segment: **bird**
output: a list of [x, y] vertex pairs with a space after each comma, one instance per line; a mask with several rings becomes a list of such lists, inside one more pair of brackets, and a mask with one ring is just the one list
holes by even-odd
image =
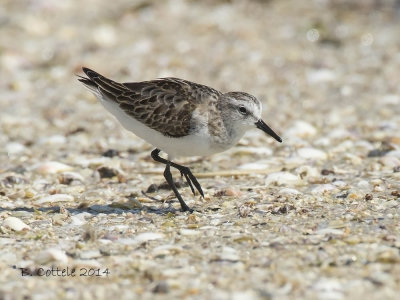
[[[184, 178], [195, 196], [195, 188], [204, 199], [204, 193], [200, 184], [189, 168], [172, 161], [177, 157], [206, 156], [224, 151], [234, 146], [249, 129], [255, 128], [260, 129], [280, 143], [282, 139], [261, 119], [262, 109], [261, 103], [256, 97], [244, 92], [229, 92], [223, 93], [208, 86], [173, 77], [161, 78], [147, 81], [119, 83], [108, 78], [84, 66], [82, 70], [87, 77], [78, 75], [78, 80], [96, 96], [105, 109], [113, 115], [121, 124], [125, 128], [155, 147], [150, 154], [154, 161], [165, 164], [164, 178], [174, 193], [180, 204], [182, 211], [194, 211], [185, 203], [174, 182], [171, 171], [171, 167], [177, 169]], [[160, 156], [161, 151], [167, 154], [167, 159]]]

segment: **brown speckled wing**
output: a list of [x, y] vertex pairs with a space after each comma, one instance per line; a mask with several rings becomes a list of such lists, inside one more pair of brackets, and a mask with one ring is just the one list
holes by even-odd
[[85, 68], [83, 70], [93, 84], [97, 85], [98, 90], [109, 100], [117, 102], [124, 111], [128, 114], [149, 127], [158, 131], [167, 136], [176, 137], [180, 137], [188, 135], [190, 131], [190, 121], [197, 104], [212, 98], [216, 99], [221, 93], [206, 86], [175, 78], [164, 78], [150, 81], [127, 83], [117, 83], [89, 69]]

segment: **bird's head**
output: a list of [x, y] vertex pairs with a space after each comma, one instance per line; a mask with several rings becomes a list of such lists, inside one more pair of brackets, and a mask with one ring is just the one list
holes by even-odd
[[282, 140], [261, 118], [262, 110], [262, 106], [260, 101], [255, 97], [249, 94], [242, 92], [229, 92], [222, 95], [224, 98], [225, 105], [223, 105], [223, 113], [227, 116], [229, 115], [230, 122], [240, 131], [247, 131], [247, 130], [255, 127], [263, 131], [272, 137], [279, 142], [282, 142]]

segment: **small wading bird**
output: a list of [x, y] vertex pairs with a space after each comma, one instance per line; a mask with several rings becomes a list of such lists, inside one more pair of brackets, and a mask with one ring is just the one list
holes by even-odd
[[[164, 177], [179, 201], [183, 211], [191, 211], [180, 195], [174, 183], [170, 169], [172, 167], [177, 169], [186, 180], [194, 195], [195, 187], [202, 197], [205, 196], [199, 183], [188, 167], [177, 164], [171, 161], [178, 156], [205, 156], [224, 151], [235, 145], [247, 130], [254, 128], [260, 129], [281, 143], [281, 138], [261, 119], [262, 107], [260, 101], [253, 96], [243, 92], [234, 92], [222, 93], [207, 86], [176, 78], [162, 78], [150, 81], [123, 83], [119, 83], [109, 79], [92, 70], [84, 67], [83, 71], [88, 77], [79, 76], [79, 80], [97, 97], [105, 108], [118, 119], [123, 126], [127, 129], [156, 147], [151, 153], [152, 158], [156, 161], [166, 165]], [[160, 151], [167, 153], [168, 160], [159, 156]]]

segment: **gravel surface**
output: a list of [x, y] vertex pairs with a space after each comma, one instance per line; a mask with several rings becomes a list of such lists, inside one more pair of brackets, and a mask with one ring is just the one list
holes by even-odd
[[[2, 0], [0, 13], [0, 299], [107, 299], [111, 297], [153, 299], [399, 299], [400, 289], [400, 1], [369, 0], [269, 1], [90, 1]], [[209, 85], [222, 91], [241, 90], [256, 95], [264, 104], [264, 119], [285, 140], [281, 145], [257, 130], [249, 132], [232, 150], [206, 158], [191, 158], [178, 161], [191, 167], [205, 190], [205, 198], [193, 197], [189, 188], [182, 183], [181, 195], [196, 211], [192, 214], [179, 212], [179, 202], [165, 186], [162, 166], [150, 158], [151, 146], [123, 129], [76, 79], [83, 64], [119, 81], [135, 81], [174, 76]]]

